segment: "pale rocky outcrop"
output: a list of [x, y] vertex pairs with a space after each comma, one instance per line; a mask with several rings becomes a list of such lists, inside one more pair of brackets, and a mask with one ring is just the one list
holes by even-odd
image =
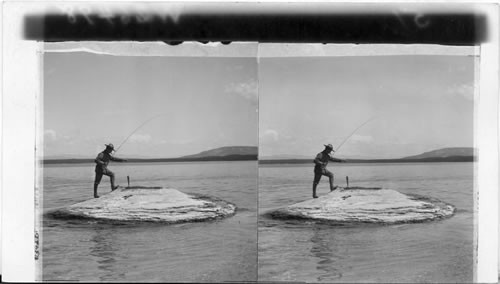
[[113, 221], [160, 222], [169, 223], [192, 222], [211, 220], [226, 217], [235, 213], [236, 209], [235, 205], [216, 198], [206, 196], [187, 194], [171, 188], [151, 187], [132, 187], [128, 188], [121, 188], [97, 198], [92, 199], [63, 208], [50, 213], [51, 217], [62, 218], [78, 218], [93, 219]]
[[267, 215], [273, 218], [280, 219], [300, 219], [324, 221], [325, 222], [342, 224], [357, 223], [367, 223], [390, 224], [420, 222], [434, 220], [452, 216], [455, 210], [453, 206], [445, 203], [436, 199], [413, 195], [407, 195], [391, 189], [371, 188], [364, 188], [356, 187], [354, 188], [341, 188], [315, 199], [308, 200], [269, 212]]

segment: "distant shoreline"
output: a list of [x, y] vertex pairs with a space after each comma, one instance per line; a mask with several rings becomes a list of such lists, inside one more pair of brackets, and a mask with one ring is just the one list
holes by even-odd
[[[346, 163], [414, 163], [447, 162], [472, 162], [476, 161], [475, 156], [451, 156], [449, 157], [435, 157], [431, 158], [409, 159], [405, 158], [395, 159], [346, 159]], [[312, 164], [314, 159], [277, 159], [275, 160], [260, 160], [258, 164]]]
[[[147, 159], [128, 159], [128, 162], [133, 163], [149, 163], [172, 162], [198, 162], [221, 161], [257, 161], [261, 164], [311, 164], [313, 159], [292, 159], [258, 160], [257, 155], [229, 155], [229, 156], [195, 158], [169, 158]], [[405, 158], [397, 159], [346, 159], [347, 163], [416, 163], [449, 162], [472, 162], [476, 161], [475, 156], [450, 156], [452, 157], [409, 159]], [[93, 163], [94, 159], [48, 159], [41, 162], [45, 165], [54, 164], [76, 164]]]
[[[228, 156], [213, 157], [191, 158], [171, 158], [143, 159], [135, 158], [127, 159], [128, 162], [133, 163], [144, 163], [167, 162], [191, 162], [214, 161], [250, 161], [254, 160], [257, 161], [257, 155], [226, 155]], [[45, 159], [41, 162], [45, 165], [48, 164], [74, 164], [93, 163], [95, 159]]]

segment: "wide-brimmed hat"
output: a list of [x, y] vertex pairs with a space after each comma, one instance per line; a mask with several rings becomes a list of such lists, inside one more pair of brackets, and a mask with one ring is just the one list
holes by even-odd
[[333, 148], [332, 144], [325, 144], [325, 146], [324, 144], [325, 148], [329, 149], [333, 151], [334, 151]]
[[114, 150], [114, 145], [111, 143], [107, 144], [105, 144], [106, 148], [110, 148], [110, 149]]

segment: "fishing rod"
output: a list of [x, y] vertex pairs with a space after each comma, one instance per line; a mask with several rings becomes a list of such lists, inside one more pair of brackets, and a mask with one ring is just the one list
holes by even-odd
[[123, 142], [122, 141], [114, 152], [116, 153], [128, 140], [132, 135], [149, 122], [158, 117], [162, 116], [162, 114], [158, 115], [157, 115], [150, 118], [145, 121], [140, 125], [129, 135], [125, 138]]
[[372, 117], [359, 126], [353, 131], [352, 132], [349, 136], [345, 138], [339, 146], [335, 149], [334, 153], [336, 153], [341, 146], [352, 136], [353, 136], [355, 132], [365, 125], [369, 122], [376, 118], [377, 117]]

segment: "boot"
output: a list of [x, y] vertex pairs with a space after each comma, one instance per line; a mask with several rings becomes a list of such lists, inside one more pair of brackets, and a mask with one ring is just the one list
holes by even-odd
[[316, 190], [317, 184], [313, 184], [313, 198], [318, 198], [318, 196], [316, 194]]
[[94, 184], [94, 198], [99, 198], [98, 193], [97, 195], [98, 184]]
[[111, 191], [113, 191], [117, 189], [119, 187], [114, 185], [115, 178], [114, 180], [114, 176], [113, 174], [110, 178], [111, 184]]
[[330, 181], [330, 192], [335, 191], [333, 190], [337, 189], [337, 186], [332, 185], [334, 184], [334, 179], [332, 178], [328, 181]]

